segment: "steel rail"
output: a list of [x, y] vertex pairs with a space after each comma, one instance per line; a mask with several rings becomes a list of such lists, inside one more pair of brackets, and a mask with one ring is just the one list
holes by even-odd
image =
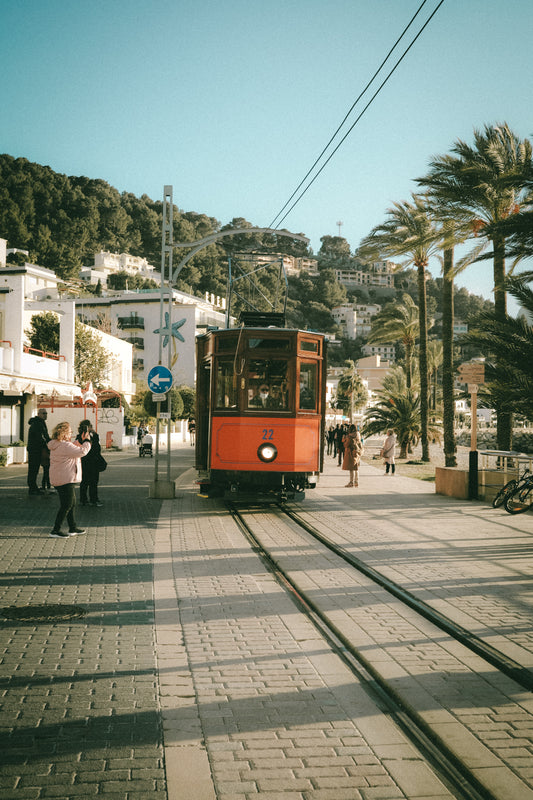
[[514, 660], [473, 633], [440, 612], [401, 586], [359, 559], [340, 545], [335, 544], [326, 536], [304, 520], [296, 513], [285, 506], [279, 506], [282, 512], [288, 516], [308, 533], [356, 569], [448, 634], [527, 690], [533, 691], [533, 673]]
[[368, 660], [327, 617], [312, 600], [302, 592], [283, 569], [261, 544], [239, 510], [232, 504], [227, 504], [228, 510], [256, 553], [276, 580], [290, 595], [297, 606], [309, 619], [335, 652], [353, 672], [372, 696], [382, 712], [390, 714], [445, 784], [451, 787], [457, 800], [498, 800], [494, 794], [466, 767], [422, 718], [417, 712], [407, 706], [399, 693], [390, 686]]

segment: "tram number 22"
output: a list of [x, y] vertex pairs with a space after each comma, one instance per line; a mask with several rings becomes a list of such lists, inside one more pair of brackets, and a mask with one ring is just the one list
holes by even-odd
[[262, 435], [262, 439], [265, 440], [272, 440], [273, 438], [274, 430], [272, 429], [263, 429]]

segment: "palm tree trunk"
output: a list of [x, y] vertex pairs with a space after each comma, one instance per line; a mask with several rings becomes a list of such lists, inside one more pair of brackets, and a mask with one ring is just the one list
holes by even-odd
[[453, 352], [453, 333], [454, 311], [453, 282], [454, 251], [452, 246], [444, 249], [442, 303], [443, 312], [442, 325], [443, 360], [442, 382], [443, 408], [443, 428], [445, 463], [446, 467], [457, 467], [456, 450], [457, 451], [454, 427], [455, 417]]
[[412, 347], [410, 342], [404, 342], [405, 346], [406, 375], [406, 386], [408, 390], [412, 388]]
[[[506, 272], [505, 265], [505, 240], [503, 236], [499, 235], [495, 235], [493, 239], [494, 254], [493, 259], [494, 296], [495, 306], [495, 316], [497, 320], [504, 321], [507, 317], [507, 309], [505, 283]], [[500, 450], [510, 450], [512, 445], [512, 431], [513, 417], [511, 412], [500, 408], [497, 411], [497, 448]]]
[[421, 264], [417, 264], [419, 321], [419, 335], [420, 339], [419, 348], [420, 396], [420, 413], [422, 456], [422, 461], [430, 462], [429, 450], [428, 429], [428, 375], [427, 352], [427, 316], [425, 262]]

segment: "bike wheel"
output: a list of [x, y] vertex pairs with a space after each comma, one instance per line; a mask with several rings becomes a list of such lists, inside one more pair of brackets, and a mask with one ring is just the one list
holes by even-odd
[[510, 495], [505, 500], [505, 509], [511, 514], [516, 514], [526, 512], [533, 504], [533, 483], [529, 483], [526, 485], [518, 488]]
[[492, 502], [492, 507], [497, 508], [503, 505], [507, 496], [515, 491], [518, 485], [518, 481], [515, 479], [513, 479], [510, 481], [501, 488], [494, 498]]

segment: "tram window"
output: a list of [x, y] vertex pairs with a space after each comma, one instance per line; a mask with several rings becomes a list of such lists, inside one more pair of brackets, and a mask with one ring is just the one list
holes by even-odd
[[289, 405], [289, 395], [287, 381], [287, 360], [254, 359], [249, 362], [248, 383], [248, 408], [264, 408], [270, 410], [286, 410]]
[[233, 351], [236, 349], [238, 341], [238, 337], [233, 335], [231, 336], [221, 336], [217, 338], [217, 352], [230, 350]]
[[306, 340], [305, 339], [300, 341], [300, 350], [305, 351], [311, 352], [318, 353], [318, 341]]
[[248, 347], [251, 349], [286, 350], [290, 350], [290, 340], [283, 338], [248, 338]]
[[215, 405], [217, 409], [234, 409], [237, 405], [237, 380], [234, 374], [234, 366], [233, 361], [218, 361], [217, 365], [216, 380], [216, 396]]
[[300, 363], [300, 372], [299, 403], [300, 409], [309, 410], [316, 410], [317, 402], [317, 363]]

